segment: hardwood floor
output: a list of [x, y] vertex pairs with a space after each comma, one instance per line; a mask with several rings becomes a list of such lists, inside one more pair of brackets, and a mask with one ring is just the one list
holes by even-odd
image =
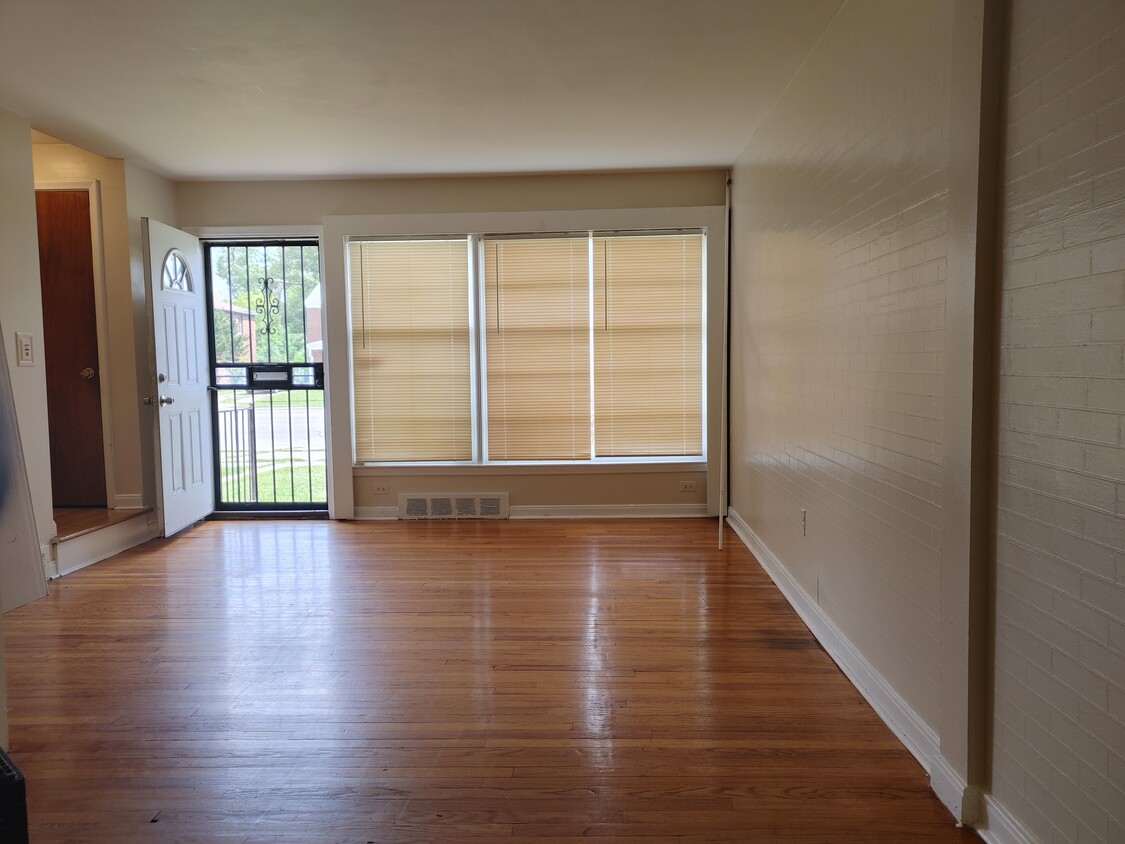
[[732, 842], [959, 842], [980, 840], [959, 828], [929, 789], [924, 773], [841, 674], [732, 533], [723, 552], [716, 551], [713, 520], [576, 522], [222, 522], [197, 525], [172, 541], [157, 540], [53, 583], [50, 597], [5, 615], [12, 756], [27, 778], [32, 842], [525, 842], [529, 841]]

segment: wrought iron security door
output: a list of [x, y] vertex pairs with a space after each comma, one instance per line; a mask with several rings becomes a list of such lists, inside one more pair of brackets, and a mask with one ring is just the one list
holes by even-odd
[[315, 241], [207, 243], [206, 256], [210, 301], [216, 500], [218, 510], [327, 510], [327, 489], [319, 247]]

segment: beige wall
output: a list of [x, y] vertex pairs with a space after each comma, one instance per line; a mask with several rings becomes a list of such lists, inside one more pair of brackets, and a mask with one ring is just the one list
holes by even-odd
[[109, 366], [111, 438], [114, 497], [109, 506], [137, 507], [141, 504], [143, 484], [140, 444], [140, 407], [135, 376], [137, 365], [134, 337], [126, 201], [125, 164], [121, 159], [107, 159], [64, 143], [36, 143], [33, 147], [35, 181], [38, 188], [63, 183], [98, 182], [100, 189], [103, 262], [105, 291], [107, 355]]
[[[554, 212], [618, 209], [687, 208], [722, 205], [725, 201], [725, 170], [572, 175], [288, 182], [188, 183], [177, 187], [179, 223], [184, 228], [320, 225], [324, 219], [354, 215], [449, 215], [531, 211]], [[397, 493], [474, 491], [511, 493], [511, 506], [518, 508], [603, 506], [624, 515], [642, 510], [647, 514], [669, 511], [704, 513], [710, 500], [712, 511], [717, 511], [717, 473], [700, 472], [697, 468], [669, 468], [662, 472], [586, 472], [535, 474], [531, 472], [459, 471], [443, 477], [424, 472], [379, 470], [377, 483], [364, 469], [358, 471], [351, 494], [359, 518], [397, 505]], [[719, 353], [717, 332], [713, 343], [709, 387], [713, 400], [709, 411], [713, 424], [718, 417]], [[721, 325], [714, 303], [721, 302], [721, 270], [711, 266], [709, 297], [712, 304], [711, 325]], [[332, 284], [337, 255], [324, 257], [326, 284]], [[346, 353], [346, 346], [336, 344], [329, 331], [329, 370], [335, 353]], [[718, 425], [708, 426], [711, 453], [717, 452]], [[350, 467], [350, 449], [348, 459], [334, 462], [335, 471], [342, 476]], [[695, 491], [681, 492], [680, 481], [694, 481]], [[347, 439], [348, 426], [341, 424], [338, 439]], [[387, 493], [376, 493], [375, 485], [387, 486]], [[339, 336], [346, 333], [341, 315]], [[334, 414], [346, 412], [333, 404]], [[333, 510], [348, 513], [349, 506]]]
[[[731, 506], [847, 639], [932, 731], [938, 728], [943, 446], [943, 338], [946, 276], [952, 11], [946, 2], [867, 2], [846, 5], [745, 150], [734, 171], [731, 420]], [[807, 511], [807, 535], [802, 535], [802, 510]]]
[[[987, 72], [957, 64], [965, 20], [978, 14], [982, 5], [853, 0], [844, 7], [735, 168], [731, 447], [733, 516], [800, 591], [793, 594], [829, 619], [855, 664], [867, 662], [887, 687], [873, 697], [899, 697], [937, 738], [936, 789], [950, 722], [967, 733], [950, 742], [961, 754], [953, 774], [973, 777], [974, 703], [947, 720], [950, 689], [971, 699], [974, 665], [984, 648], [962, 606], [974, 593], [968, 523], [979, 514], [961, 447], [971, 439], [961, 414], [984, 418], [970, 396], [976, 362], [954, 339], [973, 344], [973, 259], [990, 245], [974, 242], [974, 212], [986, 213], [993, 196], [986, 153], [957, 91], [971, 75], [987, 89]], [[983, 510], [991, 525], [993, 647], [982, 825], [992, 842], [1125, 841], [1125, 399], [1125, 64], [1119, 46], [1125, 30], [1125, 7], [1114, 0], [1015, 0], [1011, 5], [1003, 154], [1002, 214], [995, 504]], [[953, 623], [965, 625], [971, 652], [951, 660]], [[982, 149], [980, 194], [965, 193], [978, 165], [965, 160]], [[992, 285], [986, 260], [975, 285]], [[808, 536], [801, 536], [800, 509], [808, 511]]]
[[528, 176], [267, 182], [191, 182], [178, 184], [178, 218], [180, 227], [286, 225], [319, 225], [325, 215], [437, 213], [673, 207], [717, 205], [725, 201], [725, 171], [715, 170]]
[[[43, 366], [43, 331], [30, 125], [21, 118], [0, 110], [0, 237], [4, 245], [4, 272], [0, 276], [0, 331], [9, 351], [9, 363], [40, 545], [46, 549], [55, 532], [52, 509], [45, 373]], [[34, 367], [15, 367], [15, 332], [27, 332], [33, 334], [36, 362]]]
[[1125, 99], [1125, 6], [1118, 0], [1016, 0], [1012, 5], [1004, 158], [1002, 308], [1000, 335], [998, 502], [995, 524], [995, 648], [991, 788], [995, 801], [1041, 842], [1125, 842]]
[[[6, 344], [12, 383], [40, 546], [46, 547], [54, 533], [51, 498], [45, 374], [42, 365], [42, 323], [35, 205], [34, 201], [30, 127], [26, 120], [0, 110], [0, 243], [4, 256], [4, 272], [0, 277], [0, 341]], [[15, 340], [16, 331], [32, 333], [39, 364], [32, 367], [15, 367]], [[8, 728], [2, 633], [0, 633], [0, 747], [8, 747]]]
[[[666, 511], [687, 512], [703, 516], [706, 511], [706, 471], [690, 466], [677, 468], [671, 467], [658, 471], [585, 471], [581, 469], [539, 473], [517, 473], [491, 470], [449, 473], [431, 470], [418, 473], [359, 469], [355, 475], [354, 488], [357, 516], [361, 517], [372, 508], [398, 507], [398, 493], [473, 493], [508, 492], [514, 517], [530, 515], [578, 516], [606, 512], [622, 516], [636, 515], [657, 516]], [[681, 492], [681, 481], [695, 482], [696, 492]], [[375, 487], [387, 487], [387, 493], [380, 493]]]

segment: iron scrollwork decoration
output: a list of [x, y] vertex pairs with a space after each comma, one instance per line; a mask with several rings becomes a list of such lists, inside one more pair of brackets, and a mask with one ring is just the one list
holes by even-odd
[[280, 304], [278, 296], [271, 289], [275, 281], [272, 277], [258, 278], [258, 282], [262, 289], [262, 295], [255, 298], [255, 309], [257, 314], [265, 316], [265, 325], [259, 329], [267, 336], [273, 335], [276, 329], [273, 324], [273, 317], [280, 313]]

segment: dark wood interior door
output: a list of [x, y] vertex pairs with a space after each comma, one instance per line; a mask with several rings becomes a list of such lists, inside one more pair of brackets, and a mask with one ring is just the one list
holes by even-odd
[[78, 506], [105, 507], [107, 503], [102, 418], [89, 195], [86, 191], [46, 190], [36, 192], [44, 329], [43, 357], [46, 374], [53, 497], [55, 507]]

